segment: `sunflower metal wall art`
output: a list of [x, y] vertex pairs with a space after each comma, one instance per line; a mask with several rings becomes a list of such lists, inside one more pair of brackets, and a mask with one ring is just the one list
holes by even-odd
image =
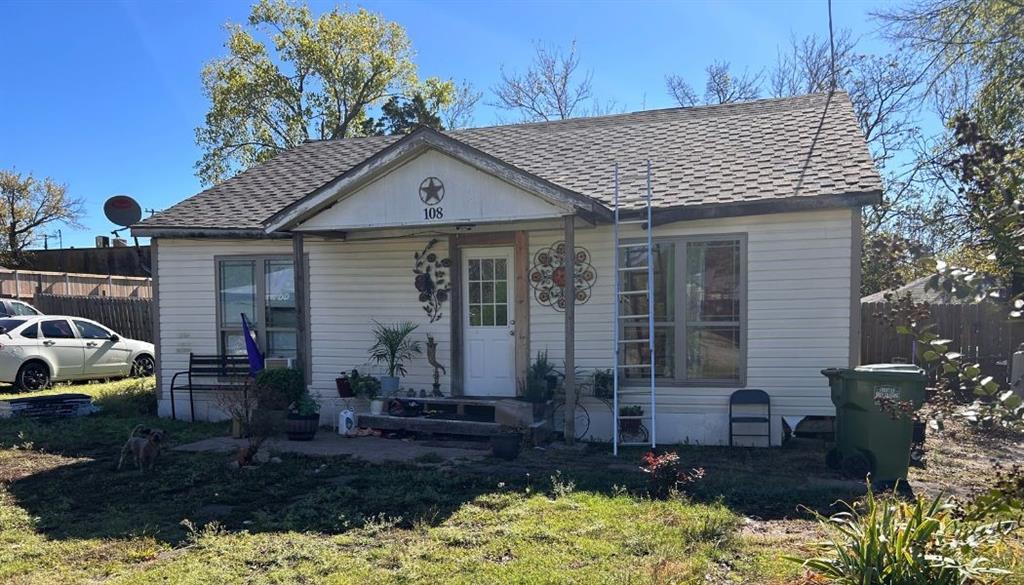
[[450, 258], [441, 258], [433, 250], [434, 246], [438, 243], [438, 239], [431, 239], [422, 251], [414, 254], [415, 265], [413, 271], [415, 275], [414, 283], [419, 295], [419, 299], [431, 323], [438, 321], [442, 318], [442, 306], [450, 297], [450, 281], [448, 275], [451, 265]]
[[[564, 265], [564, 256], [566, 252], [565, 241], [559, 241], [535, 253], [533, 265], [529, 272], [529, 282], [534, 292], [534, 296], [538, 303], [551, 307], [558, 311], [564, 311], [566, 304], [563, 292], [566, 281], [566, 271]], [[575, 286], [576, 304], [584, 304], [589, 301], [596, 278], [596, 272], [591, 262], [591, 256], [588, 249], [576, 246], [575, 251]]]

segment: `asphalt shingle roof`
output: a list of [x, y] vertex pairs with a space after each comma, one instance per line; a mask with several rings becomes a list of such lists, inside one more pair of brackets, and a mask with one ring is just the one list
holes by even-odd
[[[488, 127], [446, 132], [449, 136], [557, 185], [594, 198], [610, 207], [613, 193], [613, 164], [620, 164], [620, 191], [627, 207], [639, 206], [645, 159], [651, 159], [654, 204], [657, 208], [686, 207], [844, 194], [881, 192], [881, 183], [845, 92], [832, 95], [820, 94], [705, 107], [663, 109], [626, 114], [550, 122]], [[400, 139], [396, 137], [365, 137], [302, 144], [145, 220], [140, 227], [261, 229], [263, 221]]]

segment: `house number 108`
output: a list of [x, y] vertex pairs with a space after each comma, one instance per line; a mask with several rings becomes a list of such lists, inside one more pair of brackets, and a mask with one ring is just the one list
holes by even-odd
[[432, 220], [443, 219], [443, 207], [429, 207], [424, 209], [424, 220]]

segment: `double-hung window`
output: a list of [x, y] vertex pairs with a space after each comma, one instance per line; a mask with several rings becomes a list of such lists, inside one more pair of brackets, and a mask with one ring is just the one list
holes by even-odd
[[297, 318], [293, 262], [290, 256], [223, 257], [217, 261], [218, 330], [220, 350], [227, 354], [240, 354], [246, 352], [242, 326], [241, 315], [245, 315], [260, 347], [267, 356], [280, 357], [295, 357]]
[[[654, 302], [655, 376], [666, 382], [684, 385], [742, 385], [745, 377], [745, 302], [746, 274], [745, 239], [740, 235], [657, 239], [653, 248]], [[640, 384], [650, 371], [641, 365], [651, 363], [647, 343], [631, 340], [647, 340], [647, 294], [626, 294], [620, 299], [621, 333], [625, 379]], [[645, 291], [647, 287], [645, 266], [647, 262], [646, 247], [622, 248], [623, 291]]]

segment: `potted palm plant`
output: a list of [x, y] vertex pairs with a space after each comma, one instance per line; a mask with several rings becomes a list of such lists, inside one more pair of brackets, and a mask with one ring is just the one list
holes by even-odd
[[388, 326], [375, 321], [374, 331], [375, 343], [370, 349], [370, 357], [379, 364], [384, 364], [388, 375], [380, 377], [381, 391], [386, 396], [394, 395], [399, 389], [399, 375], [406, 375], [405, 363], [422, 353], [422, 346], [420, 341], [411, 339], [410, 335], [419, 327], [411, 321], [407, 321]]

